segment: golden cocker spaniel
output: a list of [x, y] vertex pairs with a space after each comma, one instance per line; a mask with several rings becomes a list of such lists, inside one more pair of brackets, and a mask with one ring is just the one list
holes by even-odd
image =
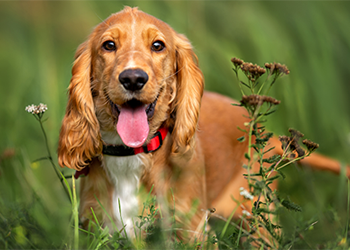
[[[183, 35], [176, 33], [169, 25], [135, 8], [127, 7], [122, 11], [112, 15], [97, 26], [87, 40], [79, 46], [76, 53], [69, 90], [69, 98], [59, 137], [58, 157], [60, 166], [85, 171], [86, 177], [81, 178], [80, 205], [81, 219], [90, 218], [91, 207], [104, 224], [111, 227], [111, 223], [95, 198], [96, 196], [113, 219], [119, 229], [126, 228], [127, 234], [133, 235], [133, 220], [139, 213], [139, 191], [142, 186], [147, 192], [153, 186], [153, 193], [161, 200], [175, 205], [177, 211], [185, 213], [189, 211], [194, 201], [198, 201], [195, 214], [189, 223], [184, 226], [194, 231], [200, 226], [205, 212], [209, 208], [215, 208], [217, 214], [228, 217], [236, 205], [230, 195], [243, 202], [239, 194], [241, 186], [247, 188], [247, 183], [243, 176], [245, 172], [242, 166], [247, 145], [236, 140], [245, 134], [236, 128], [242, 127], [246, 121], [244, 108], [230, 105], [235, 101], [215, 93], [203, 92], [204, 86], [203, 75], [197, 64], [197, 58], [188, 39]], [[305, 163], [318, 168], [339, 172], [339, 163], [316, 154], [304, 160]], [[268, 155], [281, 154], [280, 146], [276, 146]], [[273, 139], [272, 144], [278, 145], [278, 139]]]

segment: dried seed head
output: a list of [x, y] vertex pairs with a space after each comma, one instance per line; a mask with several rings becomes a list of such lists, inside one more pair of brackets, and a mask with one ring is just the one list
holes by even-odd
[[311, 141], [312, 140], [305, 139], [301, 142], [308, 148], [308, 150], [311, 152], [315, 150], [319, 147], [319, 144], [316, 143]]
[[281, 73], [287, 74], [286, 75], [290, 73], [289, 68], [288, 70], [287, 66], [279, 64], [278, 63], [277, 68]]
[[247, 96], [243, 96], [241, 101], [240, 101], [243, 106], [251, 106], [255, 107], [259, 106], [263, 104], [262, 97], [263, 96], [257, 95], [251, 95]]
[[300, 147], [297, 140], [294, 139], [296, 138], [290, 137], [289, 136], [290, 140], [290, 150], [293, 151]]
[[282, 150], [285, 150], [288, 146], [288, 151], [291, 152], [290, 156], [291, 158], [295, 158], [295, 153], [291, 153], [294, 152], [296, 152], [298, 155], [298, 157], [301, 157], [305, 155], [305, 151], [302, 149], [298, 143], [298, 142], [294, 137], [290, 137], [283, 135], [284, 136], [279, 136], [279, 139], [282, 145]]
[[265, 68], [269, 69], [271, 73], [271, 74], [278, 73], [288, 74], [290, 73], [289, 69], [284, 65], [279, 64], [281, 63], [265, 63]]
[[298, 157], [303, 157], [305, 154], [305, 152], [300, 146], [296, 148], [296, 151], [298, 155]]
[[258, 69], [258, 73], [261, 75], [267, 72], [266, 71], [264, 68], [260, 67]]
[[250, 73], [255, 74], [256, 72], [257, 65], [255, 64], [256, 65], [251, 65], [248, 70]]
[[250, 95], [248, 96], [243, 96], [241, 102], [242, 105], [245, 106], [253, 106], [255, 107], [264, 103], [268, 103], [273, 105], [277, 105], [281, 102], [280, 101], [268, 96], [256, 95]]
[[256, 63], [255, 65], [249, 62], [243, 62], [241, 65], [242, 72], [243, 71], [247, 73], [249, 72], [250, 73], [252, 78], [257, 78], [266, 73], [266, 70], [258, 65]]
[[304, 134], [303, 134], [297, 130], [292, 128], [288, 128], [290, 129], [288, 130], [291, 134], [294, 139], [295, 137], [295, 140], [299, 140], [297, 139], [304, 137]]
[[[300, 157], [304, 157], [306, 153], [304, 149], [300, 146], [298, 142], [300, 138], [304, 136], [302, 133], [294, 129], [290, 128], [289, 131], [292, 135], [290, 137], [286, 136], [279, 136], [279, 140], [281, 141], [282, 145], [282, 149], [285, 150], [288, 146], [289, 156], [289, 157], [294, 158], [295, 158], [296, 154]], [[306, 144], [306, 146], [310, 152], [316, 149], [319, 145], [309, 140], [304, 140], [302, 141], [305, 146]]]
[[271, 63], [266, 63], [264, 64], [265, 68], [271, 69]]
[[280, 101], [269, 96], [264, 96], [264, 102], [270, 103], [271, 104], [276, 105], [280, 104]]
[[248, 62], [249, 63], [245, 62], [241, 65], [241, 69], [246, 72], [249, 72], [250, 67], [254, 65], [253, 64]]
[[282, 150], [285, 150], [288, 144], [289, 144], [290, 138], [288, 136], [282, 135], [284, 136], [279, 136], [279, 139], [282, 145]]
[[236, 67], [242, 65], [244, 63], [243, 60], [242, 60], [238, 58], [235, 57], [231, 59], [231, 61]]

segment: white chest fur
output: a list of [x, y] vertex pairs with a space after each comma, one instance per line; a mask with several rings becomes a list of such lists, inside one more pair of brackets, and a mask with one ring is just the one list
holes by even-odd
[[[143, 171], [144, 165], [142, 159], [142, 154], [132, 156], [120, 157], [104, 155], [103, 159], [105, 167], [114, 185], [114, 190], [112, 204], [115, 221], [118, 230], [121, 230], [124, 226], [128, 236], [133, 237], [134, 235], [134, 231], [133, 218], [135, 222], [138, 214], [139, 203], [137, 195], [139, 187], [139, 182]], [[108, 144], [109, 142], [104, 137], [104, 139]], [[118, 209], [120, 204], [120, 210]]]

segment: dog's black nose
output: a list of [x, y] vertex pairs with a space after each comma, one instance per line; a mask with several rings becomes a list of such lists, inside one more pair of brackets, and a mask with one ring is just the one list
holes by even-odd
[[139, 90], [141, 90], [148, 80], [148, 76], [147, 73], [140, 69], [128, 69], [119, 74], [119, 80], [122, 85], [123, 85], [126, 90], [134, 91]]

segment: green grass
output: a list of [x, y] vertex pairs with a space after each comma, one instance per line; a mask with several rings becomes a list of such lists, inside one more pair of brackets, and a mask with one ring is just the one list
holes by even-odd
[[[268, 129], [282, 135], [290, 126], [298, 129], [320, 144], [319, 152], [337, 158], [343, 162], [350, 162], [349, 150], [350, 118], [349, 80], [350, 34], [347, 27], [350, 22], [350, 2], [342, 1], [137, 1], [39, 1], [32, 2], [14, 1], [2, 1], [0, 5], [0, 67], [1, 71], [0, 98], [2, 103], [0, 110], [0, 248], [15, 249], [42, 248], [74, 248], [74, 228], [71, 223], [72, 207], [49, 161], [31, 162], [46, 155], [45, 143], [39, 127], [35, 120], [23, 110], [27, 104], [42, 102], [48, 104], [46, 128], [50, 148], [55, 158], [59, 130], [66, 103], [66, 91], [69, 81], [74, 52], [78, 45], [85, 40], [92, 28], [112, 13], [121, 10], [124, 5], [138, 6], [143, 10], [167, 22], [178, 31], [187, 35], [193, 44], [206, 80], [206, 88], [238, 99], [240, 92], [231, 69], [230, 58], [236, 56], [262, 65], [266, 62], [278, 61], [287, 64], [292, 73], [287, 78], [283, 78], [270, 94], [282, 101], [277, 112], [267, 124]], [[292, 166], [285, 169], [286, 179], [280, 183], [280, 193], [301, 206], [302, 213], [282, 211], [280, 217], [288, 239], [295, 244], [293, 248], [347, 248], [348, 244], [338, 245], [347, 233], [347, 185], [345, 178], [322, 172]], [[96, 248], [107, 237], [102, 231], [92, 239], [79, 232], [79, 247]], [[234, 247], [237, 242], [231, 242], [229, 233], [224, 243]], [[64, 175], [72, 175], [72, 170], [64, 169]], [[305, 231], [304, 225], [318, 221]], [[9, 149], [14, 149], [14, 156], [6, 155]], [[163, 244], [156, 241], [152, 246]]]
[[[91, 227], [96, 229], [91, 233], [84, 231], [77, 232], [75, 202], [70, 203], [58, 179], [51, 180], [50, 182], [38, 180], [34, 169], [28, 161], [27, 155], [17, 155], [9, 159], [1, 160], [1, 177], [0, 190], [7, 190], [1, 192], [0, 211], [0, 249], [60, 249], [64, 248], [73, 249], [82, 248], [86, 249], [113, 248], [117, 247], [134, 249], [176, 247], [183, 249], [191, 247], [183, 243], [169, 241], [171, 233], [171, 227], [162, 231], [156, 220], [149, 230], [150, 234], [145, 241], [132, 245], [123, 238], [121, 234], [111, 235], [106, 231], [92, 223]], [[326, 173], [320, 172], [316, 173], [309, 170], [301, 171], [296, 165], [284, 169], [285, 181], [280, 182], [280, 194], [302, 206], [303, 212], [297, 212], [281, 210], [279, 216], [285, 235], [285, 240], [293, 243], [293, 249], [316, 248], [347, 248], [348, 244], [337, 246], [345, 236], [346, 240], [347, 212], [346, 204], [348, 195], [346, 189], [338, 176], [330, 176]], [[225, 221], [219, 220], [214, 220], [214, 228], [222, 248], [237, 246], [237, 237], [239, 230], [231, 226], [224, 230]], [[332, 186], [336, 190], [330, 190], [328, 186]], [[305, 228], [309, 225], [315, 223], [311, 228]], [[16, 186], [12, 181], [16, 179]]]

